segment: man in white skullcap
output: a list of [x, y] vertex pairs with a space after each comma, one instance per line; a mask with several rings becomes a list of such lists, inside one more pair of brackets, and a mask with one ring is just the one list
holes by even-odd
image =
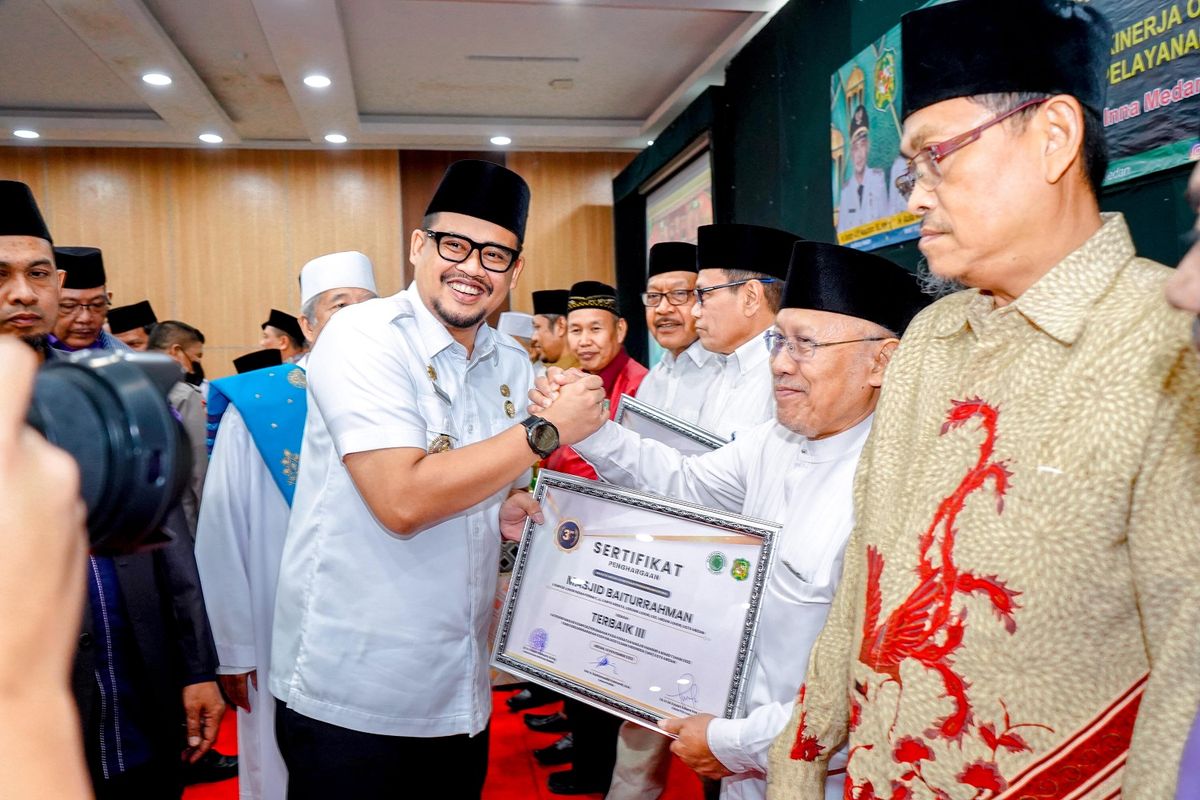
[[532, 343], [534, 331], [533, 315], [524, 312], [506, 311], [500, 314], [497, 326], [497, 330], [516, 339], [529, 354], [531, 362], [535, 365], [535, 372], [544, 372], [544, 367], [539, 371], [541, 352], [539, 348]]
[[[283, 799], [287, 790], [287, 772], [276, 742], [274, 699], [257, 685], [269, 667], [275, 591], [296, 476], [307, 409], [304, 368], [307, 355], [297, 363], [273, 366], [214, 381], [210, 392], [208, 433], [211, 457], [198, 523], [196, 555], [220, 661], [217, 677], [230, 701], [241, 710], [238, 717], [241, 798]], [[315, 342], [331, 316], [342, 308], [377, 296], [371, 261], [358, 251], [325, 255], [308, 262], [301, 271], [301, 326], [308, 341]]]

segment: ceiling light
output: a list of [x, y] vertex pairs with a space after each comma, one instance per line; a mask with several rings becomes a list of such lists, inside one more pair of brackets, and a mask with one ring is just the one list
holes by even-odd
[[652, 139], [646, 141], [647, 146], [653, 146], [654, 144], [654, 140]]
[[338, 133], [331, 133], [324, 136], [325, 141], [334, 144], [345, 144], [348, 140], [345, 135]]
[[200, 141], [210, 144], [219, 144], [223, 142], [223, 137], [214, 133], [204, 133], [199, 135]]
[[13, 131], [13, 135], [19, 138], [28, 139], [36, 139], [40, 137], [39, 133], [33, 130], [27, 129], [18, 129]]
[[172, 84], [172, 79], [167, 74], [151, 72], [143, 75], [142, 80], [146, 83], [155, 86], [167, 86]]
[[318, 74], [310, 74], [303, 79], [303, 82], [308, 86], [312, 88], [326, 88], [330, 86], [332, 82], [331, 79], [324, 75]]
[[509, 145], [512, 141], [510, 137], [504, 136], [495, 136], [490, 139], [490, 141], [493, 145], [502, 146]]

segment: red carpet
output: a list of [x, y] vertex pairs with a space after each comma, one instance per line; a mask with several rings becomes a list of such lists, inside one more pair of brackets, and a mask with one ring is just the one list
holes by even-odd
[[[487, 800], [548, 800], [560, 798], [546, 790], [548, 774], [568, 767], [542, 767], [532, 756], [532, 750], [551, 744], [559, 735], [533, 733], [522, 722], [522, 713], [510, 713], [504, 705], [504, 699], [509, 696], [507, 692], [496, 692], [494, 698], [494, 712], [491, 726], [490, 761], [488, 777], [483, 796]], [[668, 790], [662, 796], [663, 800], [701, 800], [703, 795], [698, 777], [673, 757]], [[189, 788], [184, 795], [184, 800], [237, 800], [237, 780], [228, 780], [220, 783], [202, 785]], [[215, 748], [226, 754], [236, 753], [236, 715], [231, 711], [224, 717]], [[542, 714], [554, 709], [555, 705], [534, 710]], [[603, 796], [594, 794], [578, 796], [594, 800]]]

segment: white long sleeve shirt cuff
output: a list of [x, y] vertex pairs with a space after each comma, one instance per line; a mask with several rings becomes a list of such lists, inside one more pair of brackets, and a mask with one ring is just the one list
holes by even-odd
[[217, 667], [216, 672], [217, 675], [238, 675], [247, 674], [255, 670], [257, 667], [228, 666], [222, 665]]
[[733, 720], [719, 718], [711, 720], [707, 728], [706, 739], [710, 751], [727, 769], [736, 774], [751, 774], [766, 775], [768, 751], [772, 742], [785, 727], [792, 713], [793, 702], [785, 703], [770, 703], [756, 709], [747, 717]]

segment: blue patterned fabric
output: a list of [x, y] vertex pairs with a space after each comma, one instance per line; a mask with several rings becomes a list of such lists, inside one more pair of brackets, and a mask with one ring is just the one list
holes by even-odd
[[283, 364], [220, 379], [211, 383], [208, 400], [207, 447], [211, 454], [221, 419], [230, 404], [236, 406], [274, 480], [290, 506], [292, 502], [306, 415], [306, 380], [304, 370], [294, 365]]
[[152, 752], [145, 723], [146, 713], [136, 688], [139, 682], [135, 672], [139, 667], [137, 651], [118, 581], [116, 566], [111, 558], [90, 555], [88, 592], [93, 623], [93, 636], [95, 648], [94, 675], [100, 695], [100, 705], [97, 717], [99, 732], [99, 757], [102, 774], [108, 780], [150, 760]]

